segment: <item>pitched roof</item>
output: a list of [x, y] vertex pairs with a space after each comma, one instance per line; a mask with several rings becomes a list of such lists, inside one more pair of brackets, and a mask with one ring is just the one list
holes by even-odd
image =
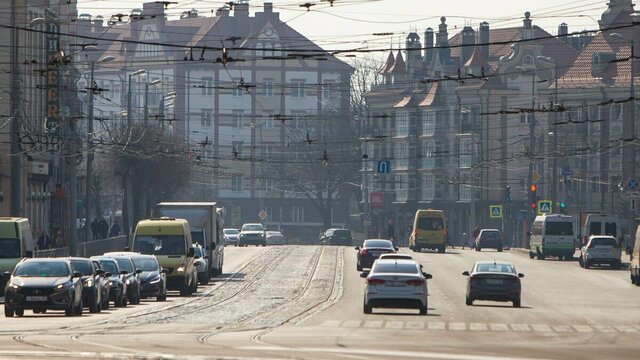
[[393, 66], [395, 62], [395, 58], [393, 54], [393, 51], [390, 51], [389, 53], [385, 64], [379, 71], [380, 74], [383, 74], [389, 71]]
[[395, 73], [404, 73], [406, 70], [406, 65], [402, 55], [402, 52], [399, 51], [394, 63], [394, 64], [388, 71], [388, 72]]

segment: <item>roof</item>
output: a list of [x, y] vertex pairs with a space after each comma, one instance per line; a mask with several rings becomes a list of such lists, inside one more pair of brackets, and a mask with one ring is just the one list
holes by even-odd
[[406, 70], [406, 65], [402, 55], [402, 52], [398, 52], [398, 54], [392, 67], [388, 69], [388, 72], [393, 73], [404, 73]]
[[426, 95], [422, 101], [420, 102], [418, 106], [431, 106], [434, 102], [439, 89], [438, 83], [433, 83], [429, 89]]

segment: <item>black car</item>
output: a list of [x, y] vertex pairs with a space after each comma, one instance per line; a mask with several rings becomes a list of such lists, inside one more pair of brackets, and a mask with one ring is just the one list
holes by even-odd
[[356, 250], [358, 250], [357, 257], [357, 270], [361, 271], [366, 268], [371, 268], [374, 262], [381, 254], [390, 253], [396, 253], [399, 248], [395, 247], [391, 241], [382, 239], [368, 239], [364, 241], [362, 246], [355, 247]]
[[115, 259], [98, 256], [94, 256], [89, 259], [99, 262], [101, 267], [106, 273], [110, 275], [108, 278], [110, 287], [110, 291], [108, 297], [109, 301], [113, 301], [115, 307], [127, 307], [127, 298], [128, 288], [123, 275]]
[[514, 307], [521, 307], [521, 278], [525, 276], [521, 273], [517, 273], [513, 265], [507, 262], [481, 261], [475, 264], [470, 274], [468, 271], [463, 272], [468, 278], [466, 297], [466, 305], [473, 305], [474, 300], [487, 300], [507, 302], [512, 302]]
[[83, 306], [89, 308], [90, 313], [97, 313], [101, 311], [102, 305], [102, 297], [101, 299], [102, 292], [99, 287], [101, 283], [96, 281], [96, 275], [98, 275], [91, 260], [84, 258], [77, 258], [73, 257], [68, 259], [74, 272], [80, 272], [82, 275], [81, 279], [83, 283]]
[[105, 271], [98, 260], [90, 260], [95, 268], [96, 272], [95, 280], [101, 293], [101, 307], [103, 311], [109, 309], [109, 299], [111, 287], [109, 278], [112, 276], [110, 272]]
[[4, 309], [6, 317], [23, 316], [25, 309], [32, 309], [34, 313], [43, 313], [49, 310], [64, 310], [66, 316], [81, 315], [83, 306], [82, 299], [83, 284], [81, 279], [82, 275], [79, 271], [74, 273], [68, 260], [60, 258], [31, 258], [20, 261], [12, 273], [6, 272], [2, 275], [7, 284], [5, 290], [5, 302]]
[[326, 245], [337, 245], [352, 246], [352, 235], [349, 229], [336, 229], [332, 228], [325, 231], [321, 237], [321, 244]]
[[157, 301], [165, 301], [167, 296], [166, 291], [166, 270], [162, 269], [157, 259], [154, 255], [142, 255], [131, 256], [136, 268], [143, 271], [138, 275], [139, 277], [141, 288], [140, 292], [142, 298], [155, 297]]
[[130, 304], [139, 304], [141, 300], [141, 289], [139, 275], [143, 270], [136, 269], [131, 257], [138, 255], [138, 253], [128, 252], [112, 252], [103, 254], [104, 257], [113, 258], [117, 262], [121, 272], [124, 276], [124, 280], [127, 286], [127, 299]]

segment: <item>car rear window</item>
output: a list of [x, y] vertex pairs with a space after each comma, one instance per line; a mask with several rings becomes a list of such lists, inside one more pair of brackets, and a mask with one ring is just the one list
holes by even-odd
[[481, 234], [481, 238], [484, 239], [500, 239], [500, 233], [497, 231], [483, 231]]
[[399, 273], [414, 274], [418, 273], [418, 267], [414, 264], [408, 264], [386, 263], [376, 263], [372, 269], [372, 273]]
[[569, 235], [573, 235], [573, 223], [564, 221], [549, 221], [551, 222], [546, 222], [545, 227], [545, 231], [546, 235], [551, 235], [560, 236], [565, 235], [565, 236]]
[[515, 273], [515, 270], [512, 265], [504, 264], [479, 264], [476, 269], [476, 272], [486, 272], [507, 273]]
[[443, 229], [443, 219], [441, 218], [435, 218], [421, 217], [418, 219], [418, 223], [417, 225], [419, 230], [424, 230], [428, 231], [441, 230]]
[[230, 235], [234, 235], [239, 233], [240, 232], [236, 229], [225, 229], [223, 230], [224, 234]]
[[335, 236], [340, 236], [351, 237], [351, 232], [348, 230], [335, 230], [334, 233]]
[[365, 248], [393, 248], [392, 244], [390, 241], [386, 240], [365, 240], [364, 245]]
[[592, 238], [591, 243], [591, 245], [596, 246], [617, 246], [617, 243], [615, 239], [609, 238]]

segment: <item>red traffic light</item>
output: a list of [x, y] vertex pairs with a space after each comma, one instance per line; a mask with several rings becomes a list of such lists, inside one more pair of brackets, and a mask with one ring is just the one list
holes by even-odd
[[534, 184], [533, 183], [530, 187], [530, 191], [532, 192], [536, 192], [537, 188], [538, 187]]
[[531, 204], [531, 208], [534, 209], [535, 209], [537, 205], [535, 204], [537, 203], [533, 202]]

